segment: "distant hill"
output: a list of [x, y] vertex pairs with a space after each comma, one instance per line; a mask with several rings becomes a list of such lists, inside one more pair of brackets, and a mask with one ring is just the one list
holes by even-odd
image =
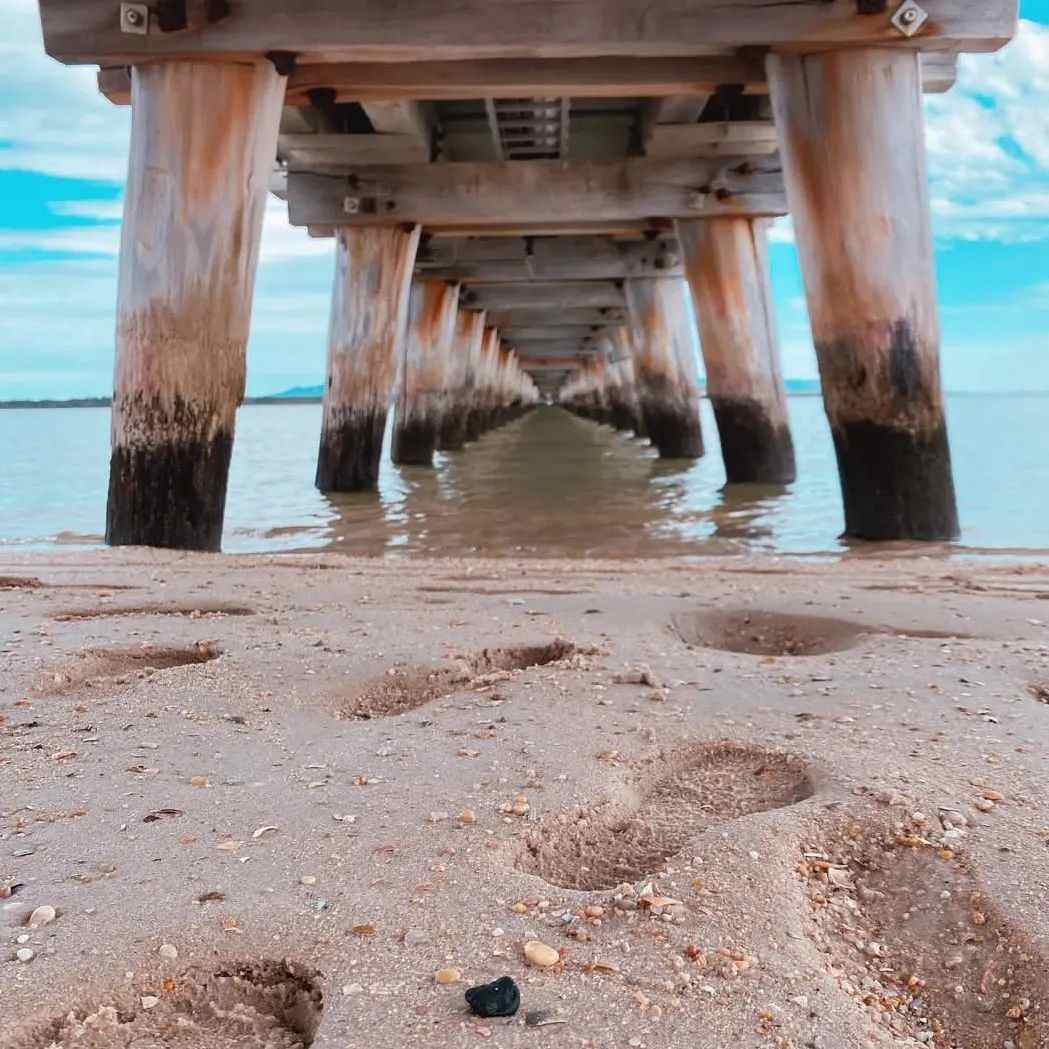
[[267, 400], [265, 401], [292, 399], [319, 399], [323, 397], [324, 391], [323, 383], [313, 386], [295, 386], [283, 391], [261, 398], [256, 398], [252, 400]]

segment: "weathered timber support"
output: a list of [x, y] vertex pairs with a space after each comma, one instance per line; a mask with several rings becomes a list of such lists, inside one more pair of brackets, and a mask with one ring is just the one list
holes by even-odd
[[686, 281], [680, 278], [645, 278], [626, 281], [626, 290], [635, 354], [635, 368], [642, 412], [648, 437], [662, 458], [697, 458], [704, 454], [699, 412], [700, 397], [697, 356]]
[[220, 547], [236, 409], [245, 391], [245, 353], [268, 174], [271, 169], [285, 85], [270, 63], [246, 64], [180, 61], [137, 66], [132, 73], [133, 112], [129, 168], [122, 228], [106, 542], [113, 545], [135, 544], [214, 551]]
[[443, 410], [443, 392], [450, 371], [458, 310], [459, 286], [439, 281], [417, 280], [411, 290], [404, 360], [398, 388], [391, 452], [393, 463], [431, 466]]
[[406, 335], [406, 321], [412, 269], [421, 231], [417, 226], [407, 230], [393, 226], [362, 229], [339, 228], [336, 239], [336, 267], [329, 334], [326, 384], [316, 484], [323, 491], [349, 491], [372, 488], [377, 484], [388, 404], [396, 373], [399, 350]]
[[762, 220], [722, 217], [677, 223], [679, 236], [696, 311], [706, 374], [706, 389], [714, 410], [728, 483], [786, 484], [796, 479], [795, 456], [788, 421], [768, 270], [766, 223]]
[[491, 427], [492, 413], [491, 383], [498, 350], [499, 340], [498, 329], [487, 325], [484, 330], [473, 371], [474, 379], [466, 426], [466, 440], [472, 442], [477, 440]]
[[865, 48], [844, 51], [769, 56], [768, 71], [826, 407], [835, 445], [843, 494], [846, 534], [865, 539], [946, 539], [958, 535], [958, 522], [939, 371], [939, 335], [925, 159], [919, 55], [903, 50]]
[[622, 393], [625, 415], [625, 421], [629, 421], [629, 426], [624, 428], [631, 429], [638, 438], [644, 438], [648, 436], [640, 401], [632, 334], [630, 327], [626, 325], [619, 325], [610, 330], [615, 355], [618, 360], [623, 381]]
[[437, 444], [438, 449], [446, 451], [460, 450], [466, 442], [474, 379], [484, 337], [486, 312], [459, 309], [453, 341], [452, 364], [446, 382], [443, 397], [442, 417]]

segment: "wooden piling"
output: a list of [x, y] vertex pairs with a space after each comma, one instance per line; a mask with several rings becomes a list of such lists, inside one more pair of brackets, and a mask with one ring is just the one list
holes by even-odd
[[416, 280], [410, 294], [404, 361], [399, 379], [391, 453], [393, 463], [431, 466], [441, 421], [443, 392], [450, 368], [457, 320], [460, 286], [439, 281]]
[[626, 292], [634, 350], [635, 368], [642, 412], [648, 437], [662, 458], [699, 458], [703, 453], [699, 408], [698, 364], [687, 284], [682, 278], [641, 278], [626, 281]]
[[768, 73], [828, 417], [834, 439], [844, 499], [846, 534], [867, 539], [946, 539], [958, 535], [958, 522], [939, 372], [939, 332], [932, 252], [921, 97], [920, 57], [915, 51], [861, 48], [821, 53], [769, 55]]
[[632, 334], [630, 327], [626, 325], [619, 325], [612, 328], [610, 332], [615, 355], [619, 362], [623, 379], [623, 401], [629, 421], [629, 427], [639, 439], [648, 437], [640, 401]]
[[200, 550], [219, 550], [236, 410], [245, 390], [245, 353], [267, 182], [273, 160], [285, 83], [270, 64], [174, 61], [136, 66], [132, 73], [132, 132], [121, 244], [106, 541], [112, 545], [136, 544]]
[[327, 376], [316, 484], [321, 491], [351, 491], [376, 487], [390, 394], [396, 374], [398, 354], [406, 333], [406, 319], [413, 264], [420, 236], [419, 226], [409, 228], [393, 227], [339, 228], [336, 238], [336, 268], [329, 335]]
[[448, 451], [460, 450], [467, 440], [467, 426], [470, 414], [474, 369], [479, 358], [485, 330], [486, 312], [460, 309], [457, 316], [453, 342], [452, 361], [442, 399], [442, 415], [437, 444], [438, 449]]
[[744, 217], [720, 217], [676, 223], [698, 322], [706, 374], [706, 389], [715, 413], [728, 483], [786, 484], [795, 479], [795, 457], [788, 421], [768, 271], [766, 222]]

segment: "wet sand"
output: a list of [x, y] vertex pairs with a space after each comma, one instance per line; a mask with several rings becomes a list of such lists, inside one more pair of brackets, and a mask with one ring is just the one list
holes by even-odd
[[[295, 1046], [382, 1049], [398, 1046], [787, 1047], [919, 1046], [1032, 1049], [1049, 1045], [1049, 914], [1043, 905], [1049, 880], [1049, 566], [921, 559], [804, 563], [785, 560], [654, 561], [366, 560], [329, 555], [234, 558], [133, 551], [4, 558], [0, 574], [0, 895], [0, 1047]], [[464, 988], [508, 974], [519, 983], [523, 1004], [514, 1019], [479, 1020], [465, 1010]], [[554, 948], [557, 964], [542, 970], [524, 959], [529, 940]], [[462, 982], [435, 982], [440, 969], [459, 969]], [[532, 1013], [565, 1024], [528, 1025]]]

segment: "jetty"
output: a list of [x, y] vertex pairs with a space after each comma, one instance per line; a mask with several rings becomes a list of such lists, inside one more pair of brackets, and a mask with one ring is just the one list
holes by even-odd
[[702, 456], [697, 334], [729, 483], [788, 483], [795, 474], [769, 277], [767, 243], [770, 220], [791, 214], [840, 476], [847, 535], [867, 539], [949, 540], [959, 529], [939, 370], [939, 337], [921, 95], [951, 89], [959, 54], [998, 50], [1017, 30], [1017, 0], [799, 0], [789, 3], [658, 0], [639, 5], [620, 0], [402, 0], [238, 0], [39, 0], [45, 47], [60, 62], [97, 65], [100, 91], [134, 111], [121, 247], [107, 542], [200, 550], [219, 549], [236, 408], [243, 398], [253, 283], [267, 193], [286, 198], [290, 222], [309, 236], [335, 239], [335, 271], [316, 485], [328, 492], [375, 487], [389, 405], [394, 404], [393, 457], [419, 466], [546, 400], [648, 438], [665, 458]]

